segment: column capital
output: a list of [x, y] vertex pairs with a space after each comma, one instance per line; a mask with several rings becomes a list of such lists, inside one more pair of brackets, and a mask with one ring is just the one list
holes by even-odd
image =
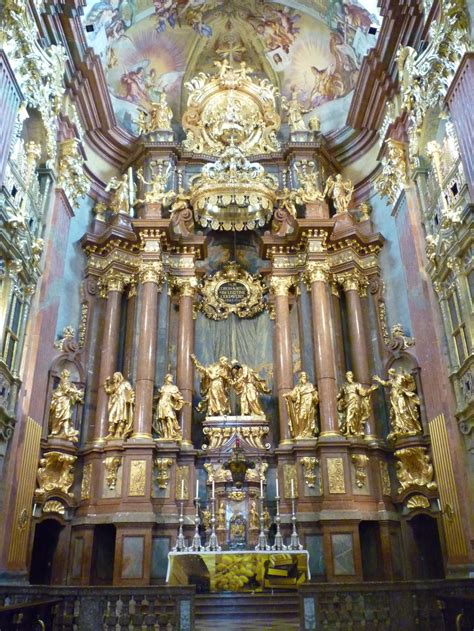
[[159, 261], [142, 261], [139, 266], [138, 273], [139, 280], [140, 284], [151, 282], [161, 286], [163, 282], [164, 278], [163, 269], [163, 264]]
[[99, 280], [100, 292], [101, 297], [107, 297], [108, 293], [112, 291], [123, 293], [125, 286], [130, 282], [131, 278], [127, 275], [122, 272], [115, 270], [111, 269]]
[[339, 284], [343, 286], [344, 291], [348, 291], [353, 290], [358, 292], [360, 296], [367, 296], [368, 279], [357, 270], [353, 268], [352, 270], [338, 274], [336, 275], [336, 279]]
[[308, 286], [315, 282], [328, 282], [329, 276], [329, 264], [325, 261], [308, 261], [304, 273], [304, 280]]
[[272, 293], [276, 296], [288, 296], [291, 289], [296, 284], [296, 280], [295, 276], [270, 276], [270, 286]]
[[198, 279], [194, 276], [188, 276], [182, 277], [170, 276], [169, 278], [172, 288], [181, 296], [194, 297], [198, 287]]

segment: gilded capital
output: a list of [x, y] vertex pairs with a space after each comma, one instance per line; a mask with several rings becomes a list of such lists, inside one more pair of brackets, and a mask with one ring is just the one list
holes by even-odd
[[326, 262], [318, 261], [311, 261], [307, 263], [305, 272], [304, 274], [306, 283], [310, 285], [315, 282], [327, 282], [329, 278], [329, 266]]
[[141, 284], [151, 282], [161, 285], [163, 281], [163, 264], [159, 261], [154, 261], [150, 262], [141, 262], [140, 264], [138, 273], [139, 277], [139, 281]]
[[295, 284], [296, 280], [294, 276], [272, 276], [270, 279], [270, 285], [272, 292], [275, 296], [288, 296], [291, 289]]
[[115, 270], [109, 270], [105, 276], [100, 280], [101, 294], [105, 298], [110, 291], [116, 291], [122, 293], [124, 290], [125, 286], [130, 279], [122, 273]]
[[194, 276], [190, 276], [186, 277], [174, 277], [170, 278], [172, 286], [180, 296], [194, 297], [195, 294], [198, 287], [198, 279]]
[[339, 274], [337, 274], [336, 278], [337, 282], [341, 285], [346, 292], [351, 290], [356, 291], [362, 296], [366, 295], [366, 291], [368, 284], [367, 279], [356, 270], [355, 269]]

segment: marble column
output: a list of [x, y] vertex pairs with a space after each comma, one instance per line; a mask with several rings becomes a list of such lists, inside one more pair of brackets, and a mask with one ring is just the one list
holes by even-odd
[[124, 350], [123, 371], [124, 377], [129, 381], [133, 381], [134, 353], [135, 348], [134, 343], [136, 327], [136, 305], [137, 291], [136, 284], [134, 281], [129, 288], [127, 299], [127, 313], [125, 329], [125, 339]]
[[[353, 271], [339, 275], [338, 279], [341, 283], [344, 289], [347, 305], [349, 336], [352, 364], [355, 380], [366, 386], [370, 386], [372, 381], [370, 372], [367, 341], [364, 319], [360, 297], [362, 292], [366, 289], [367, 282], [365, 278]], [[374, 417], [372, 411], [367, 423], [366, 438], [372, 438], [375, 436]]]
[[95, 440], [103, 441], [107, 435], [108, 421], [108, 413], [107, 408], [108, 398], [104, 388], [105, 380], [113, 374], [116, 369], [119, 344], [119, 336], [122, 294], [124, 289], [126, 279], [123, 274], [116, 272], [111, 272], [104, 280], [104, 286], [107, 293], [107, 302], [104, 320], [104, 326], [100, 354], [99, 383], [97, 402], [97, 410], [95, 430]]
[[182, 412], [182, 444], [192, 446], [191, 438], [192, 416], [193, 372], [193, 365], [191, 359], [191, 355], [194, 351], [194, 324], [193, 315], [194, 297], [197, 286], [197, 280], [195, 276], [189, 277], [173, 278], [173, 284], [179, 293], [179, 314], [177, 348], [177, 374], [176, 383], [182, 394], [184, 399], [190, 405], [184, 405]]
[[142, 262], [139, 271], [139, 289], [138, 293], [140, 305], [140, 313], [138, 324], [140, 334], [138, 340], [136, 382], [135, 386], [136, 394], [134, 431], [132, 438], [151, 438], [153, 407], [153, 399], [156, 357], [158, 306], [158, 293], [163, 278], [161, 262], [157, 261]]
[[312, 318], [316, 376], [319, 398], [319, 413], [321, 429], [321, 436], [330, 435], [339, 435], [338, 418], [336, 402], [336, 376], [335, 355], [333, 347], [333, 337], [331, 327], [331, 309], [328, 282], [329, 269], [326, 263], [312, 261], [307, 264], [305, 276], [309, 288], [311, 292]]
[[287, 406], [283, 395], [293, 389], [293, 366], [289, 301], [289, 292], [295, 281], [294, 276], [271, 276], [270, 285], [274, 296], [275, 314], [275, 348], [274, 352], [275, 372], [275, 382], [278, 400], [280, 425], [280, 445], [289, 440], [289, 428]]

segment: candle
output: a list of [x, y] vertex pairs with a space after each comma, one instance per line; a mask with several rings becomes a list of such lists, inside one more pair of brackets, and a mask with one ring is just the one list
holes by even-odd
[[212, 499], [216, 498], [215, 497], [215, 482], [216, 481], [212, 480]]
[[260, 478], [260, 495], [262, 499], [263, 497], [263, 478]]
[[291, 497], [294, 498], [295, 498], [294, 484], [294, 480], [292, 477], [291, 482]]
[[183, 478], [181, 481], [182, 482], [181, 487], [181, 499], [184, 499], [185, 491], [185, 483]]
[[199, 496], [199, 479], [196, 479], [196, 493], [195, 497], [198, 498]]
[[276, 497], [279, 497], [279, 484], [278, 477], [276, 477]]

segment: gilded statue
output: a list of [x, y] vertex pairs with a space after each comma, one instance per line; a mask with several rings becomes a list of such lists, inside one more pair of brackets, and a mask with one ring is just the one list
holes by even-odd
[[240, 396], [241, 416], [266, 416], [259, 400], [259, 396], [263, 394], [270, 394], [271, 390], [266, 383], [264, 379], [260, 377], [256, 371], [244, 364], [240, 365], [234, 362], [233, 372], [238, 374], [232, 383], [236, 393]]
[[310, 111], [303, 108], [298, 100], [298, 90], [292, 90], [292, 98], [289, 100], [284, 97], [281, 100], [282, 107], [287, 113], [288, 124], [291, 132], [307, 132], [308, 128], [304, 120], [302, 115]]
[[162, 91], [158, 102], [152, 102], [149, 118], [147, 133], [158, 131], [172, 131], [171, 120], [172, 122], [173, 114], [171, 107], [167, 103], [166, 93]]
[[186, 192], [182, 186], [179, 186], [178, 193], [175, 194], [175, 199], [171, 205], [170, 212], [172, 214], [181, 212], [187, 210], [189, 207], [190, 194]]
[[169, 162], [165, 171], [162, 164], [160, 164], [157, 172], [153, 174], [153, 177], [151, 181], [146, 181], [140, 168], [137, 172], [137, 176], [140, 181], [149, 186], [151, 186], [151, 189], [145, 192], [144, 199], [138, 199], [136, 203], [160, 203], [167, 204], [173, 198], [175, 194], [172, 190], [165, 192], [165, 190], [169, 177], [171, 169], [171, 165]]
[[176, 412], [182, 409], [184, 405], [190, 405], [189, 402], [185, 401], [179, 389], [173, 382], [173, 375], [167, 374], [164, 379], [164, 383], [159, 390], [157, 395], [158, 401], [153, 426], [160, 439], [167, 440], [174, 440], [178, 441], [182, 440], [182, 435]]
[[318, 392], [314, 385], [308, 379], [306, 372], [300, 372], [299, 379], [297, 385], [289, 392], [283, 395], [285, 399], [288, 411], [290, 433], [292, 438], [297, 439], [312, 438], [317, 434], [316, 419], [316, 407], [319, 401]]
[[123, 376], [121, 372], [115, 372], [112, 377], [108, 377], [105, 382], [104, 387], [105, 391], [109, 397], [108, 402], [108, 431], [107, 440], [114, 439], [125, 439], [133, 432], [135, 393], [131, 385]]
[[413, 376], [404, 371], [398, 372], [393, 368], [388, 369], [388, 380], [383, 380], [376, 376], [374, 378], [377, 382], [386, 387], [390, 387], [390, 415], [391, 431], [388, 438], [396, 438], [402, 436], [410, 436], [422, 433], [419, 410], [420, 400], [416, 393], [416, 384]]
[[200, 390], [202, 398], [197, 408], [199, 412], [205, 411], [208, 416], [215, 416], [228, 415], [231, 413], [229, 397], [229, 389], [232, 384], [231, 364], [225, 356], [220, 357], [218, 361], [213, 363], [206, 367], [201, 364], [193, 353], [191, 356], [193, 363], [201, 378]]
[[355, 381], [352, 372], [348, 371], [346, 375], [347, 382], [341, 388], [337, 396], [337, 405], [338, 411], [344, 414], [344, 418], [340, 424], [340, 428], [342, 433], [347, 436], [352, 435], [358, 437], [364, 437], [365, 433], [364, 424], [370, 416], [371, 412], [371, 393], [377, 389], [376, 385], [366, 388], [361, 384]]
[[259, 528], [259, 514], [256, 507], [256, 502], [257, 501], [253, 500], [250, 505], [249, 512], [249, 529], [252, 530], [258, 530]]
[[66, 369], [61, 372], [59, 384], [53, 392], [50, 407], [50, 411], [49, 415], [50, 421], [50, 437], [63, 438], [73, 442], [77, 442], [79, 432], [72, 427], [72, 408], [78, 402], [83, 403], [84, 399], [84, 390], [78, 389], [70, 380], [70, 371]]
[[120, 213], [130, 215], [132, 208], [131, 196], [134, 194], [134, 190], [131, 190], [130, 185], [129, 177], [128, 173], [124, 173], [120, 178], [112, 177], [104, 190], [107, 192], [114, 190], [110, 204], [111, 211], [116, 215]]
[[354, 189], [353, 183], [349, 180], [344, 180], [340, 174], [337, 174], [335, 178], [331, 176], [327, 179], [325, 188], [323, 194], [325, 196], [327, 195], [332, 198], [337, 213], [347, 213]]
[[263, 516], [264, 528], [265, 531], [268, 531], [270, 527], [271, 523], [271, 519], [270, 514], [267, 508], [265, 508], [263, 512]]
[[276, 198], [279, 202], [279, 208], [285, 211], [294, 218], [296, 218], [297, 214], [296, 204], [302, 204], [303, 200], [300, 190], [291, 190], [285, 186], [279, 194], [277, 194]]
[[217, 529], [220, 530], [225, 530], [226, 528], [226, 510], [225, 505], [223, 501], [221, 501], [219, 505], [219, 506], [217, 514]]

